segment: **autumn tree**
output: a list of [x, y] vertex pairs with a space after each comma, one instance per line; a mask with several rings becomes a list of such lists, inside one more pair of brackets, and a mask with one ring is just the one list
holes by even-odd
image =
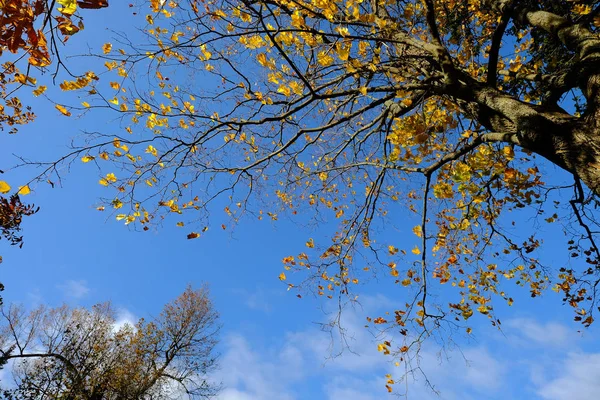
[[219, 328], [218, 318], [205, 288], [194, 290], [188, 287], [179, 297], [166, 305], [159, 316], [150, 321], [141, 319], [134, 325], [116, 326], [116, 313], [110, 303], [99, 304], [89, 309], [64, 306], [56, 308], [41, 307], [28, 313], [21, 307], [13, 305], [2, 310], [2, 360], [13, 360], [12, 373], [15, 383], [4, 387], [6, 398], [25, 399], [159, 399], [210, 398], [218, 392], [218, 385], [207, 380], [207, 374], [216, 367], [215, 347]]
[[[226, 214], [235, 222], [244, 215], [276, 220], [280, 214], [313, 213], [319, 225], [328, 217], [340, 223], [329, 244], [307, 240], [306, 251], [284, 259], [285, 269], [302, 271], [290, 288], [302, 286], [330, 298], [351, 299], [363, 280], [374, 273], [388, 275], [401, 288], [403, 307], [369, 320], [379, 328], [393, 328], [402, 334], [398, 341], [380, 343], [380, 351], [403, 358], [438, 326], [463, 326], [475, 312], [497, 324], [493, 299], [512, 304], [510, 280], [523, 287], [534, 297], [551, 287], [576, 311], [575, 319], [588, 326], [593, 321], [600, 270], [595, 210], [600, 192], [600, 128], [598, 124], [600, 77], [600, 7], [597, 1], [523, 0], [310, 0], [153, 0], [140, 5], [148, 15], [137, 20], [143, 35], [116, 38], [97, 52], [106, 70], [99, 81], [63, 81], [63, 89], [79, 91], [83, 101], [66, 110], [111, 109], [120, 116], [120, 131], [94, 128], [64, 160], [79, 159], [102, 170], [99, 184], [108, 187], [104, 208], [115, 210], [117, 220], [144, 228], [171, 215], [179, 227], [192, 222], [187, 238], [198, 238], [216, 198], [227, 200]], [[570, 262], [554, 266], [540, 256], [541, 239], [531, 220], [538, 224], [560, 221]], [[396, 231], [414, 231], [413, 240], [393, 237]], [[436, 283], [446, 284], [449, 298], [431, 296], [442, 290]], [[293, 279], [287, 271], [279, 276], [286, 283]], [[45, 164], [50, 174], [56, 163]]]

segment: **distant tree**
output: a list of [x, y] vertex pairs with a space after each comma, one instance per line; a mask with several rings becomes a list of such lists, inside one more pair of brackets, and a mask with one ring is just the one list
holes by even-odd
[[5, 397], [17, 399], [82, 399], [89, 400], [210, 398], [218, 392], [218, 385], [207, 382], [207, 374], [216, 367], [215, 347], [219, 330], [218, 315], [214, 310], [206, 288], [195, 290], [188, 287], [183, 294], [165, 306], [161, 314], [151, 322], [141, 319], [134, 325], [116, 326], [115, 311], [109, 303], [98, 304], [90, 309], [62, 307], [52, 308], [41, 307], [28, 313], [16, 305], [0, 311], [3, 321], [1, 329], [2, 360], [16, 359], [12, 368], [14, 388], [4, 387]]

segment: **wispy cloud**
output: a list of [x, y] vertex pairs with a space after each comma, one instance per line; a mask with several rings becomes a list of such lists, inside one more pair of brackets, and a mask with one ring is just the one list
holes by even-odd
[[[384, 339], [370, 333], [364, 326], [364, 316], [374, 313], [383, 304], [390, 306], [389, 298], [364, 298], [362, 306], [342, 313], [341, 324], [345, 331], [344, 338], [337, 331], [331, 336], [315, 328], [289, 332], [265, 348], [256, 345], [241, 333], [234, 333], [225, 338], [225, 350], [221, 362], [221, 370], [217, 380], [221, 380], [225, 388], [218, 400], [268, 400], [273, 399], [296, 400], [308, 397], [312, 398], [358, 400], [392, 399], [385, 388], [387, 372], [394, 377], [403, 376], [405, 369], [393, 365], [391, 358], [377, 351], [377, 343]], [[433, 392], [420, 375], [408, 376], [409, 398], [428, 399], [464, 399], [477, 398], [484, 394], [489, 398], [499, 395], [505, 382], [508, 368], [505, 361], [499, 360], [484, 346], [470, 347], [447, 354], [442, 360], [432, 346], [423, 348], [419, 365], [430, 380], [441, 392], [440, 396]], [[404, 384], [393, 386], [396, 392], [404, 390]], [[310, 388], [310, 396], [305, 392]]]
[[563, 359], [557, 363], [560, 367], [553, 374], [554, 376], [539, 386], [538, 393], [543, 399], [552, 400], [569, 400], [573, 399], [582, 400], [595, 400], [599, 398], [600, 388], [600, 353], [581, 353], [570, 353]]
[[503, 325], [510, 330], [514, 344], [523, 344], [530, 347], [532, 344], [546, 347], [550, 346], [555, 347], [559, 347], [563, 346], [572, 340], [576, 338], [574, 332], [564, 325], [557, 322], [550, 321], [541, 323], [535, 320], [528, 318], [517, 318], [506, 321]]
[[[430, 341], [423, 345], [418, 360], [418, 372], [406, 375], [406, 380], [393, 386], [394, 393], [406, 391], [408, 399], [430, 400], [521, 399], [564, 400], [570, 399], [595, 400], [600, 392], [600, 353], [582, 351], [587, 342], [575, 328], [554, 321], [542, 321], [530, 318], [519, 318], [504, 322], [503, 335], [483, 324], [475, 329], [481, 333], [481, 342], [447, 347], [441, 352], [439, 345]], [[395, 307], [394, 302], [384, 296], [369, 296], [361, 299], [361, 305], [344, 311], [339, 321], [346, 335], [333, 329], [331, 336], [314, 327], [288, 332], [281, 336], [259, 340], [257, 344], [241, 332], [232, 333], [226, 339], [219, 377], [225, 388], [218, 400], [298, 400], [306, 398], [358, 400], [392, 399], [385, 387], [387, 373], [395, 379], [406, 374], [405, 365], [395, 366], [392, 358], [377, 351], [377, 344], [384, 340], [383, 336], [373, 334], [364, 328], [365, 315], [373, 316]]]
[[273, 309], [273, 303], [274, 299], [282, 295], [281, 290], [267, 290], [261, 287], [257, 287], [253, 289], [237, 289], [233, 290], [234, 294], [244, 299], [245, 306], [252, 310], [259, 311], [269, 314]]
[[69, 298], [76, 299], [80, 299], [86, 296], [91, 291], [87, 284], [86, 280], [67, 280], [66, 282], [57, 286], [63, 293], [64, 296]]
[[302, 379], [305, 374], [306, 368], [303, 357], [297, 348], [286, 346], [282, 348], [258, 349], [250, 344], [246, 338], [238, 334], [233, 334], [225, 339], [226, 352], [221, 361], [221, 370], [215, 380], [223, 380], [225, 390], [219, 395], [218, 400], [256, 400], [269, 399], [292, 400], [297, 398], [291, 389], [292, 385]]

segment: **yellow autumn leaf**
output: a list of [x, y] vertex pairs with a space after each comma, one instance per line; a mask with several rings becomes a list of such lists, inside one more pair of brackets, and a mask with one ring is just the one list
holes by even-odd
[[26, 186], [20, 186], [18, 192], [19, 195], [26, 195], [30, 194], [31, 191], [28, 185], [24, 185]]
[[102, 47], [103, 52], [104, 54], [108, 54], [111, 50], [112, 48], [112, 44], [110, 43], [105, 43]]
[[489, 310], [487, 306], [483, 305], [482, 305], [477, 308], [477, 311], [485, 315], [486, 314], [488, 314]]
[[402, 100], [401, 103], [404, 107], [408, 107], [412, 105], [412, 99], [408, 98], [406, 98]]
[[16, 73], [14, 78], [16, 82], [17, 82], [24, 85], [25, 84], [27, 83], [27, 76], [22, 74], [20, 74]]
[[100, 184], [104, 186], [108, 186], [109, 183], [112, 183], [116, 182], [117, 178], [116, 177], [113, 173], [110, 173], [106, 175], [106, 177], [100, 179], [99, 182]]
[[90, 104], [84, 101], [81, 103], [84, 107], [89, 108], [90, 106]]
[[304, 18], [297, 9], [291, 17], [291, 21], [290, 25], [296, 28], [300, 29], [304, 27], [305, 23]]
[[118, 98], [114, 97], [116, 98], [114, 98], [110, 100], [109, 99], [109, 103], [111, 103], [115, 105], [119, 105], [119, 101]]
[[65, 15], [70, 15], [74, 14], [77, 9], [77, 1], [75, 0], [57, 0], [57, 3], [63, 6], [63, 7], [58, 8], [58, 11]]
[[291, 89], [286, 85], [281, 85], [277, 90], [277, 92], [282, 94], [287, 97], [289, 97], [291, 94]]
[[46, 91], [47, 87], [43, 85], [41, 85], [33, 91], [33, 95], [37, 97], [44, 93]]
[[108, 173], [106, 176], [106, 180], [113, 183], [117, 181], [117, 179], [114, 173]]
[[417, 255], [421, 254], [421, 251], [418, 246], [416, 246], [412, 249], [412, 253]]
[[202, 53], [202, 56], [200, 57], [203, 61], [207, 61], [208, 60], [212, 57], [212, 53], [211, 52], [207, 50], [206, 45], [200, 45], [200, 49]]
[[317, 61], [321, 66], [326, 67], [332, 64], [333, 64], [334, 60], [326, 51], [319, 51], [317, 55]]
[[513, 148], [509, 146], [505, 146], [502, 150], [503, 153], [507, 159], [507, 160], [511, 161], [510, 160], [514, 159], [514, 155], [515, 156]]
[[346, 45], [338, 42], [336, 45], [336, 48], [338, 56], [341, 60], [346, 61], [348, 60], [350, 51], [351, 44]]
[[301, 85], [297, 82], [295, 81], [293, 81], [289, 83], [289, 86], [295, 94], [300, 95], [304, 94], [303, 93], [303, 89]]
[[57, 104], [56, 103], [55, 108], [59, 111], [64, 115], [67, 116], [71, 116], [71, 113], [63, 106], [59, 104]]
[[390, 351], [387, 345], [388, 342], [384, 343], [381, 343], [377, 345], [377, 350], [380, 352], [382, 352], [387, 355], [388, 354], [390, 354]]
[[576, 4], [573, 8], [573, 12], [580, 15], [586, 15], [591, 13], [592, 11], [592, 7], [589, 5], [580, 4]]
[[4, 194], [8, 193], [11, 189], [10, 185], [9, 185], [4, 181], [0, 181], [0, 193]]
[[282, 281], [285, 281], [286, 280], [286, 276], [284, 272], [283, 272], [279, 275], [279, 279]]
[[420, 225], [414, 226], [412, 230], [415, 235], [419, 237], [422, 237], [422, 229]]
[[90, 155], [85, 155], [87, 156], [83, 156], [81, 159], [82, 162], [85, 163], [89, 162], [95, 159], [96, 158]]
[[156, 148], [151, 145], [149, 145], [145, 151], [147, 153], [151, 154], [156, 157], [158, 156], [158, 152], [157, 152]]

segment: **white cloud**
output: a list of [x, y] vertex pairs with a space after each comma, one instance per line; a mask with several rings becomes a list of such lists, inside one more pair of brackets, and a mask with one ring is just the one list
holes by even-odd
[[[348, 309], [342, 314], [341, 325], [346, 331], [345, 340], [350, 349], [343, 349], [338, 331], [334, 330], [332, 336], [315, 328], [291, 332], [276, 340], [273, 345], [263, 348], [251, 342], [239, 332], [226, 337], [224, 356], [220, 359], [221, 370], [215, 380], [222, 381], [224, 388], [218, 400], [296, 400], [307, 396], [302, 391], [306, 386], [320, 394], [309, 397], [351, 400], [372, 400], [389, 398], [385, 385], [385, 374], [390, 373], [395, 379], [402, 375], [405, 368], [392, 366], [392, 358], [377, 351], [377, 344], [385, 339], [372, 335], [364, 326], [365, 314], [375, 316], [381, 305], [389, 309], [391, 302], [384, 297], [369, 297], [362, 300], [362, 308]], [[460, 351], [449, 352], [442, 358], [435, 352], [433, 344], [423, 347], [419, 365], [431, 382], [441, 392], [439, 396], [426, 385], [422, 375], [416, 374], [408, 379], [408, 399], [467, 399], [485, 394], [489, 398], [501, 390], [506, 381], [507, 367], [505, 361], [497, 360], [485, 346], [464, 348]], [[395, 394], [405, 389], [404, 382], [393, 386]]]
[[494, 358], [486, 348], [482, 347], [465, 350], [463, 354], [466, 361], [466, 368], [460, 368], [460, 364], [456, 366], [460, 369], [464, 369], [465, 374], [461, 378], [466, 384], [474, 388], [487, 391], [499, 389], [503, 383], [506, 370], [504, 363]]
[[298, 349], [292, 346], [275, 347], [268, 349], [258, 349], [250, 345], [245, 337], [234, 333], [225, 339], [227, 351], [221, 360], [221, 369], [214, 380], [223, 382], [225, 389], [219, 396], [218, 400], [266, 400], [270, 399], [289, 400], [297, 399], [290, 388], [294, 383], [300, 381], [306, 374], [303, 355]]
[[386, 365], [386, 361], [390, 361], [389, 357], [384, 357], [377, 349], [377, 344], [383, 341], [384, 337], [377, 337], [368, 331], [364, 326], [366, 322], [363, 315], [347, 310], [342, 315], [340, 322], [341, 331], [335, 326], [329, 334], [316, 329], [312, 329], [288, 334], [288, 341], [311, 354], [317, 365], [322, 365], [335, 370], [342, 370], [355, 372], [372, 370]]
[[545, 323], [540, 323], [532, 319], [526, 318], [517, 318], [504, 322], [506, 332], [514, 335], [513, 344], [522, 344], [530, 347], [532, 343], [538, 345], [546, 347], [550, 346], [557, 347], [563, 346], [574, 339], [575, 334], [564, 325], [559, 323], [550, 321]]
[[558, 362], [559, 368], [555, 377], [549, 380], [538, 389], [538, 393], [543, 399], [552, 400], [569, 400], [573, 399], [582, 400], [597, 400], [600, 392], [600, 354], [596, 353], [589, 354], [583, 353], [569, 353], [565, 359]]
[[327, 399], [332, 400], [346, 399], [351, 400], [377, 400], [386, 397], [385, 381], [383, 380], [383, 376], [371, 380], [357, 379], [355, 377], [349, 376], [343, 377], [340, 376], [336, 377], [326, 386], [325, 391], [327, 395]]
[[126, 325], [131, 325], [129, 326], [135, 327], [136, 323], [138, 322], [138, 318], [132, 313], [128, 310], [124, 308], [118, 308], [116, 314], [116, 318], [113, 330], [114, 329], [115, 333], [117, 331]]
[[[416, 371], [408, 381], [407, 385], [409, 398], [424, 400], [429, 399], [445, 400], [454, 399], [484, 398], [491, 399], [505, 388], [508, 370], [506, 360], [498, 359], [484, 346], [471, 347], [463, 346], [452, 351], [441, 352], [435, 348], [435, 344], [427, 343], [420, 354], [420, 371]], [[429, 384], [439, 393], [434, 393]]]
[[86, 296], [90, 291], [85, 280], [69, 280], [64, 283], [57, 286], [63, 293], [67, 297], [75, 299], [80, 299]]

